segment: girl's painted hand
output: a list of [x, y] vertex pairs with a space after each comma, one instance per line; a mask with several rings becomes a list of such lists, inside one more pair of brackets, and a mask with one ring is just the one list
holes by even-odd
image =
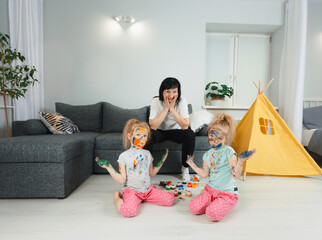
[[190, 166], [193, 162], [194, 156], [192, 155], [187, 155], [187, 158], [186, 163]]
[[110, 164], [108, 160], [98, 159], [100, 158], [96, 157], [95, 160], [100, 167], [104, 168], [109, 167]]
[[256, 153], [256, 148], [253, 149], [249, 151], [247, 150], [243, 152], [239, 155], [239, 159], [243, 162], [247, 160], [251, 157], [252, 157], [253, 154]]

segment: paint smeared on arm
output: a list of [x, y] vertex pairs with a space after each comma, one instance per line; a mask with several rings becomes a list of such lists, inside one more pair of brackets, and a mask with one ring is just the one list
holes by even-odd
[[186, 163], [200, 176], [204, 178], [208, 177], [209, 173], [209, 168], [205, 161], [203, 161], [203, 166], [204, 167], [200, 168], [195, 164], [193, 160], [194, 158], [194, 156], [192, 155], [188, 155], [187, 158]]
[[96, 157], [95, 160], [99, 166], [106, 169], [115, 181], [120, 184], [124, 184], [124, 183], [126, 179], [126, 171], [125, 166], [123, 169], [120, 165], [119, 167], [120, 173], [117, 172], [109, 162], [108, 160], [98, 159], [100, 158]]
[[157, 165], [153, 167], [152, 163], [151, 162], [150, 172], [150, 176], [153, 177], [156, 175], [161, 168], [166, 159], [168, 155], [169, 150], [167, 148], [165, 154], [162, 155], [161, 160], [156, 164]]
[[162, 166], [162, 165], [167, 157], [169, 151], [168, 150], [167, 148], [165, 154], [162, 155], [161, 160], [157, 163], [156, 167], [158, 167]]
[[256, 154], [256, 148], [253, 149], [248, 151], [248, 150], [245, 151], [241, 153], [236, 164], [236, 156], [234, 155], [229, 159], [229, 163], [230, 167], [231, 175], [234, 179], [237, 179], [241, 174], [244, 162], [250, 158], [255, 152]]

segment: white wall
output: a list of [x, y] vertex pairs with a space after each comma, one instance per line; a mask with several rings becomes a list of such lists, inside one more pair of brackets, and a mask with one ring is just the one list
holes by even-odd
[[308, 9], [308, 13], [307, 40], [306, 65], [306, 70], [304, 92], [304, 98], [322, 98], [322, 0], [309, 1]]
[[278, 106], [279, 104], [279, 95], [280, 75], [280, 71], [281, 57], [283, 45], [284, 35], [284, 26], [283, 26], [271, 35], [271, 66], [270, 79], [274, 77], [274, 80], [268, 89], [267, 94], [268, 97], [270, 101], [274, 106]]
[[[275, 25], [283, 25], [283, 0], [262, 0], [258, 1], [238, 0], [205, 0], [201, 1], [189, 0], [77, 0], [44, 0], [44, 7], [45, 107], [46, 111], [53, 111], [55, 102], [59, 101], [72, 104], [88, 104], [100, 101], [107, 101], [118, 106], [126, 108], [138, 108], [150, 104], [152, 97], [158, 94], [158, 89], [162, 80], [169, 76], [177, 77], [182, 84], [183, 94], [193, 106], [194, 110], [200, 109], [203, 104], [205, 64], [205, 33], [206, 23], [229, 23]], [[110, 16], [132, 14], [138, 21], [128, 29], [122, 29]]]

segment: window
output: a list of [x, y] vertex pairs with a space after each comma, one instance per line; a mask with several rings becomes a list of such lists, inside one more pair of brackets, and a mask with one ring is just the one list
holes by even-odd
[[228, 105], [235, 106], [250, 106], [256, 98], [258, 91], [253, 85], [252, 81], [257, 82], [261, 79], [262, 86], [266, 86], [269, 77], [268, 70], [269, 65], [270, 37], [269, 35], [257, 34], [245, 34], [223, 33], [206, 33], [206, 76], [205, 87], [208, 82], [216, 81], [221, 84], [225, 84], [234, 88], [234, 96], [229, 100]]
[[273, 121], [269, 119], [259, 118], [260, 129], [263, 134], [268, 135], [275, 135], [275, 131]]

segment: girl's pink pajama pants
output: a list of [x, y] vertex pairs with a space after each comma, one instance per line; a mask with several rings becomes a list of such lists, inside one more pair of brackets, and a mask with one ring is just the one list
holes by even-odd
[[139, 192], [135, 190], [133, 190], [129, 188], [124, 189], [122, 194], [123, 196], [123, 201], [124, 201], [121, 205], [120, 210], [121, 214], [125, 217], [132, 217], [137, 215], [137, 213], [139, 206], [142, 201], [144, 201], [163, 206], [172, 206], [174, 203], [174, 198], [175, 200], [174, 194], [170, 191], [165, 191], [158, 189], [153, 185], [151, 185], [151, 187], [145, 192]]
[[190, 201], [189, 208], [193, 214], [198, 215], [206, 213], [207, 216], [213, 221], [219, 221], [223, 219], [226, 214], [232, 210], [235, 206], [237, 202], [239, 197], [235, 194], [230, 192], [226, 192], [214, 189], [208, 185], [206, 185], [203, 193], [198, 196], [194, 199]]

